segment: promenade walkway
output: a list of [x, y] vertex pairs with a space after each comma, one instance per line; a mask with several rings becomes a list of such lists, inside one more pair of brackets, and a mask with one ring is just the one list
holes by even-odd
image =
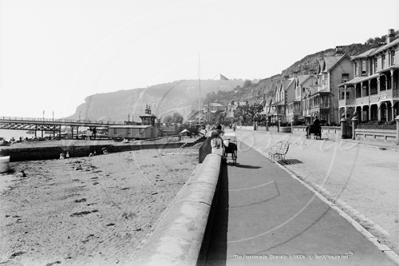
[[367, 239], [336, 211], [278, 165], [273, 163], [252, 148], [241, 143], [238, 155], [238, 166], [227, 165], [226, 173], [221, 180], [221, 189], [214, 222], [206, 265], [346, 265], [394, 265], [396, 264]]

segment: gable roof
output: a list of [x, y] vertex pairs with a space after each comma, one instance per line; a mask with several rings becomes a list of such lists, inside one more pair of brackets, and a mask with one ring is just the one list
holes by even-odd
[[300, 85], [301, 85], [307, 81], [311, 76], [312, 75], [300, 75], [298, 76], [297, 77], [299, 86]]
[[319, 73], [322, 72], [328, 72], [335, 68], [338, 64], [341, 61], [345, 58], [349, 59], [350, 61], [350, 57], [346, 54], [345, 54], [341, 56], [328, 56], [324, 57], [320, 64]]
[[336, 65], [339, 62], [342, 57], [331, 56], [329, 57], [325, 57], [325, 69], [323, 70], [327, 71], [331, 70], [335, 64]]
[[286, 91], [293, 85], [295, 85], [295, 78], [291, 78], [287, 80], [284, 80], [283, 83], [283, 87], [285, 91], [286, 89]]

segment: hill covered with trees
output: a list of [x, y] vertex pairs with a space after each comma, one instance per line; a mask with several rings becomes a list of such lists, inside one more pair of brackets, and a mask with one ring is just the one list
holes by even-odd
[[[260, 102], [264, 96], [271, 96], [273, 93], [272, 88], [272, 84], [278, 82], [286, 76], [292, 77], [295, 74], [301, 75], [302, 74], [308, 74], [317, 73], [318, 64], [320, 59], [327, 56], [334, 56], [336, 53], [336, 48], [331, 48], [321, 51], [306, 56], [285, 69], [279, 74], [263, 79], [256, 83], [246, 80], [242, 87], [238, 87], [230, 91], [216, 92], [212, 92], [207, 95], [206, 96], [204, 103], [215, 102], [247, 101], [251, 104]], [[386, 43], [387, 34], [380, 37], [369, 38], [362, 44], [360, 43], [341, 46], [342, 52], [350, 56], [356, 56], [370, 49], [378, 47]], [[395, 36], [394, 39], [399, 38], [399, 31], [394, 31]]]

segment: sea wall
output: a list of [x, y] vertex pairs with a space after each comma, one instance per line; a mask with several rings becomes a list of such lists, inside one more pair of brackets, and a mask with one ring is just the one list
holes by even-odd
[[136, 150], [149, 149], [177, 148], [184, 144], [180, 142], [172, 142], [174, 143], [154, 144], [156, 143], [140, 144], [136, 144], [128, 145], [130, 144], [116, 145], [109, 144], [105, 145], [80, 145], [62, 146], [40, 147], [32, 147], [16, 148], [8, 147], [0, 150], [0, 156], [10, 156], [10, 162], [32, 160], [36, 160], [59, 159], [61, 153], [65, 153], [68, 152], [70, 157], [83, 157], [87, 156], [91, 153], [103, 154], [104, 147], [108, 152], [119, 152]]
[[134, 256], [132, 265], [197, 265], [204, 261], [204, 257], [207, 251], [208, 235], [206, 234], [211, 226], [214, 209], [216, 204], [217, 196], [217, 188], [219, 179], [221, 164], [221, 156], [214, 154], [209, 154], [196, 170], [183, 187], [160, 219], [157, 226], [154, 231], [145, 241], [142, 246]]

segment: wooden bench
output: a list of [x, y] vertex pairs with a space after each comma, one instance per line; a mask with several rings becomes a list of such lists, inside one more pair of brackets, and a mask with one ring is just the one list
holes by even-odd
[[269, 152], [269, 157], [272, 162], [276, 158], [285, 160], [285, 156], [287, 153], [289, 149], [289, 147], [291, 143], [287, 141], [279, 141], [281, 142], [277, 142], [276, 145], [272, 146]]

